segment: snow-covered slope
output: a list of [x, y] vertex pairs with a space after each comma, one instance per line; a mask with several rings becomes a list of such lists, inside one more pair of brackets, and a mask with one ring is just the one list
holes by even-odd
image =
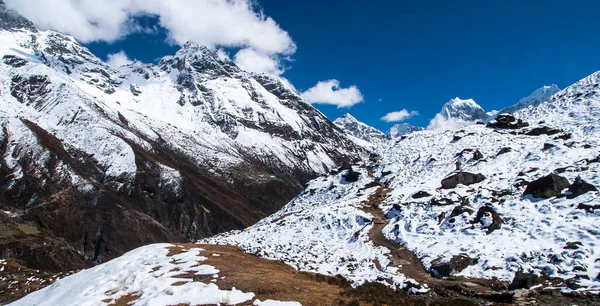
[[[333, 123], [341, 129], [347, 134], [353, 137], [358, 139], [357, 143], [362, 144], [366, 146], [370, 146], [379, 144], [387, 140], [387, 138], [385, 134], [377, 129], [357, 120], [357, 119], [348, 113], [341, 117], [334, 120]], [[363, 141], [368, 142], [365, 145]]]
[[[275, 306], [299, 306], [297, 302], [261, 301], [254, 298], [255, 294], [251, 292], [243, 292], [234, 288], [230, 290], [220, 289], [216, 283], [220, 276], [220, 271], [213, 266], [204, 263], [209, 257], [221, 256], [217, 253], [207, 254], [203, 248], [189, 248], [167, 244], [154, 244], [133, 250], [114, 260], [56, 281], [53, 285], [33, 293], [18, 301], [10, 304], [14, 306], [25, 305], [51, 306], [56, 305], [74, 306], [89, 305], [184, 305], [234, 305], [253, 301], [252, 305]], [[172, 249], [178, 250], [175, 254]]]
[[518, 102], [514, 105], [504, 109], [503, 109], [497, 113], [513, 113], [520, 110], [532, 105], [538, 104], [549, 99], [551, 96], [560, 91], [560, 90], [556, 84], [553, 84], [549, 86], [544, 86], [536, 90], [528, 96], [523, 98]]
[[[51, 253], [66, 248], [76, 261], [69, 260], [59, 264], [78, 268], [88, 261], [99, 262], [145, 243], [198, 238], [235, 228], [243, 228], [276, 211], [297, 193], [308, 179], [328, 171], [347, 156], [359, 156], [363, 151], [321, 113], [302, 99], [295, 90], [277, 77], [244, 72], [228, 59], [222, 59], [205, 47], [188, 42], [174, 56], [165, 58], [157, 65], [136, 63], [112, 69], [69, 36], [51, 31], [39, 31], [29, 21], [1, 5], [0, 10], [0, 106], [1, 191], [0, 207], [18, 218], [8, 218], [14, 227], [27, 223], [42, 228], [44, 235], [52, 236], [62, 248], [52, 248], [46, 244], [34, 243]], [[64, 269], [46, 261], [62, 260], [60, 256], [30, 260], [26, 264], [45, 262], [56, 270]], [[19, 248], [5, 248], [2, 256], [22, 257]]]
[[[530, 125], [514, 129], [505, 129], [491, 125], [471, 125], [458, 130], [413, 132], [398, 142], [390, 142], [379, 148], [380, 159], [312, 181], [304, 192], [276, 214], [243, 231], [227, 233], [208, 240], [214, 243], [234, 244], [261, 256], [281, 260], [301, 270], [344, 275], [358, 284], [375, 279], [388, 284], [406, 288], [415, 288], [405, 282], [413, 271], [394, 264], [387, 250], [375, 244], [368, 232], [379, 221], [364, 210], [374, 204], [383, 210], [389, 222], [382, 231], [385, 236], [412, 251], [420, 258], [426, 269], [440, 276], [444, 265], [462, 257], [467, 265], [454, 267], [450, 275], [511, 281], [519, 273], [548, 287], [560, 287], [565, 291], [600, 292], [600, 237], [597, 227], [600, 217], [600, 203], [597, 189], [600, 185], [600, 130], [596, 122], [600, 119], [600, 71], [553, 95], [548, 101], [529, 105], [514, 115]], [[536, 189], [549, 191], [547, 198], [536, 198], [528, 193], [542, 195]], [[349, 172], [360, 172], [358, 180], [345, 180]], [[385, 187], [386, 195], [380, 196], [381, 186]], [[548, 179], [543, 178], [551, 174], [562, 176]]]
[[424, 130], [424, 128], [415, 126], [409, 123], [400, 123], [402, 124], [397, 124], [391, 127], [386, 133], [386, 135], [392, 139], [395, 139], [413, 132], [420, 131]]

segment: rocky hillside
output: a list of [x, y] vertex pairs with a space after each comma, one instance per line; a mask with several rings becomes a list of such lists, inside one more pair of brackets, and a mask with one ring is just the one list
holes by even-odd
[[600, 236], [597, 229], [600, 210], [598, 191], [600, 184], [600, 130], [596, 122], [600, 119], [600, 71], [553, 95], [545, 102], [530, 104], [513, 115], [500, 116], [487, 124], [477, 124], [455, 130], [415, 132], [379, 148], [379, 158], [364, 161], [312, 181], [300, 195], [278, 212], [246, 230], [227, 233], [204, 241], [236, 245], [254, 254], [283, 261], [301, 270], [333, 275], [343, 275], [358, 285], [373, 281], [410, 292], [426, 292], [439, 287], [456, 288], [474, 294], [507, 294], [517, 299], [512, 290], [535, 288], [540, 294], [559, 288], [564, 294], [575, 295], [599, 294], [600, 290]]
[[135, 247], [155, 242], [195, 240], [229, 230], [247, 227], [278, 210], [302, 189], [302, 184], [319, 174], [326, 173], [342, 161], [359, 156], [363, 151], [320, 112], [302, 100], [296, 92], [277, 77], [243, 72], [232, 61], [220, 58], [208, 49], [193, 43], [186, 44], [173, 56], [165, 58], [156, 65], [135, 63], [113, 70], [71, 37], [51, 31], [40, 31], [30, 22], [0, 3], [0, 184], [0, 257], [14, 260], [25, 266], [55, 271], [79, 268], [114, 258]]

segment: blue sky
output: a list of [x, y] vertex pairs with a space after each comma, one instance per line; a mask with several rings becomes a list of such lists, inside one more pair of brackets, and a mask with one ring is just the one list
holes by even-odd
[[[309, 89], [319, 81], [335, 79], [345, 88], [354, 84], [360, 91], [365, 101], [348, 108], [339, 108], [333, 105], [314, 104], [332, 120], [348, 111], [359, 119], [382, 130], [388, 129], [393, 123], [387, 123], [379, 119], [386, 113], [403, 109], [418, 111], [419, 115], [405, 121], [425, 127], [446, 101], [454, 97], [472, 98], [487, 110], [498, 109], [513, 104], [539, 87], [555, 83], [562, 89], [600, 68], [600, 17], [600, 1], [387, 1], [298, 1], [258, 0], [265, 15], [274, 19], [282, 30], [287, 32], [296, 47], [294, 51], [278, 51], [280, 56], [292, 59], [284, 62], [286, 69], [282, 76], [290, 80], [300, 92]], [[85, 44], [100, 57], [123, 50], [132, 58], [150, 63], [179, 49], [176, 45], [166, 43], [168, 33], [165, 28], [151, 33], [138, 33]], [[156, 28], [158, 18], [137, 18], [145, 28]], [[232, 57], [237, 50], [225, 44]], [[84, 34], [75, 37], [87, 41], [92, 41]]]

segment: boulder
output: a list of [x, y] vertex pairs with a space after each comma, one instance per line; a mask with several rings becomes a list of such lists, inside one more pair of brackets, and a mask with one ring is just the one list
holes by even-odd
[[441, 259], [437, 259], [432, 262], [431, 269], [432, 273], [436, 276], [448, 277], [460, 272], [469, 266], [476, 264], [477, 261], [464, 254], [463, 254], [453, 256], [450, 260], [445, 262]]
[[360, 177], [360, 173], [353, 170], [352, 167], [350, 167], [345, 175], [343, 175], [345, 181], [350, 183], [358, 181], [359, 177]]
[[484, 155], [478, 150], [476, 150], [473, 154], [473, 159], [476, 160], [480, 160], [484, 158]]
[[526, 122], [521, 121], [523, 120], [517, 120], [514, 116], [507, 114], [501, 114], [496, 117], [496, 119], [488, 123], [486, 126], [491, 128], [510, 129], [517, 129], [529, 126], [530, 125]]
[[552, 173], [552, 174], [540, 178], [529, 183], [524, 191], [523, 195], [531, 195], [536, 198], [542, 198], [546, 199], [560, 195], [562, 190], [570, 186], [570, 185], [567, 179], [561, 176]]
[[433, 196], [427, 192], [423, 191], [420, 191], [412, 195], [413, 200], [414, 199], [417, 199], [427, 197]]
[[584, 245], [579, 241], [576, 241], [572, 242], [567, 242], [565, 247], [563, 248], [566, 249], [579, 249], [579, 248]]
[[444, 220], [446, 216], [445, 212], [443, 212], [439, 214], [437, 218], [438, 224], [441, 224], [443, 220]]
[[480, 223], [483, 227], [487, 229], [486, 234], [490, 234], [495, 230], [500, 229], [504, 221], [494, 209], [488, 206], [482, 206], [478, 211], [475, 218], [471, 223]]
[[586, 182], [578, 176], [574, 181], [574, 183], [570, 186], [569, 186], [568, 190], [570, 193], [567, 197], [568, 199], [572, 199], [584, 194], [588, 192], [598, 191], [598, 190], [595, 186], [590, 184]]
[[459, 172], [442, 180], [441, 184], [443, 189], [450, 189], [455, 188], [458, 184], [469, 185], [473, 184], [478, 183], [486, 179], [484, 175], [480, 174], [475, 174], [467, 172]]
[[470, 215], [474, 212], [470, 207], [459, 205], [460, 206], [456, 206], [452, 211], [450, 215], [450, 219], [451, 218], [458, 216], [462, 214], [467, 213]]
[[525, 273], [521, 271], [518, 271], [509, 286], [509, 290], [525, 289], [529, 289], [530, 288], [538, 283], [538, 277], [536, 274], [530, 273]]
[[551, 136], [552, 135], [558, 134], [564, 132], [561, 130], [552, 128], [544, 126], [545, 127], [541, 127], [535, 128], [526, 133], [525, 134], [525, 135], [530, 136], [534, 136], [547, 135]]
[[590, 205], [582, 203], [580, 203], [579, 205], [578, 203], [577, 209], [585, 210], [588, 213], [594, 213], [595, 210], [598, 209], [600, 210], [600, 205]]
[[496, 155], [497, 156], [507, 153], [511, 152], [512, 150], [513, 149], [509, 147], [505, 147], [501, 149]]
[[567, 279], [565, 283], [568, 288], [574, 290], [576, 290], [582, 287], [579, 284], [578, 279], [574, 278], [570, 278], [572, 279]]

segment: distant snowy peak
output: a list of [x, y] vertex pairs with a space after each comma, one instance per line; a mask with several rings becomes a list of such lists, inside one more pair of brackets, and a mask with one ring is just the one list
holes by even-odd
[[36, 31], [36, 29], [32, 22], [20, 15], [14, 11], [6, 8], [4, 1], [0, 0], [0, 29], [10, 30], [21, 29], [26, 29], [32, 31]]
[[510, 107], [508, 107], [500, 111], [500, 113], [513, 113], [517, 111], [532, 105], [538, 104], [547, 100], [556, 93], [560, 91], [560, 88], [555, 84], [548, 86], [544, 86], [536, 90], [528, 96], [523, 98], [516, 104]]
[[357, 120], [356, 118], [351, 115], [347, 113], [343, 116], [333, 121], [333, 123], [345, 132], [350, 135], [373, 144], [377, 144], [387, 139], [387, 136], [382, 132], [377, 129]]
[[386, 132], [387, 136], [393, 139], [409, 134], [413, 132], [424, 130], [424, 128], [422, 127], [418, 127], [408, 123], [400, 123], [402, 124], [397, 124], [393, 126]]
[[457, 119], [465, 121], [470, 121], [485, 120], [488, 116], [482, 107], [477, 104], [473, 99], [468, 99], [464, 100], [457, 97], [447, 102], [442, 108], [440, 115], [447, 119]]

